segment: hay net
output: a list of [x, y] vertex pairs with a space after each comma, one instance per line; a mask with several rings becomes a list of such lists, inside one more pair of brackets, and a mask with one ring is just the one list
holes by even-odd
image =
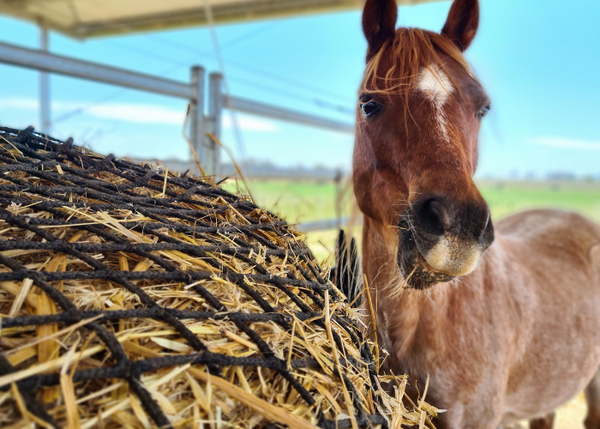
[[81, 427], [307, 427], [340, 428], [394, 425], [401, 403], [381, 390], [370, 344], [364, 340], [342, 298], [292, 226], [261, 209], [246, 198], [229, 194], [209, 180], [171, 173], [92, 152], [33, 132], [0, 127], [0, 426]]

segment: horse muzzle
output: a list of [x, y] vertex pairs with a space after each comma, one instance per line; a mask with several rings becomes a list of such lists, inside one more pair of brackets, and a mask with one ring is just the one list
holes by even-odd
[[405, 210], [399, 221], [399, 243], [397, 261], [403, 277], [409, 287], [417, 289], [426, 289], [438, 283], [448, 282], [457, 277], [469, 274], [475, 270], [482, 255], [494, 240], [494, 231], [486, 201], [476, 206], [458, 207], [448, 203], [441, 198], [429, 197], [415, 203]]

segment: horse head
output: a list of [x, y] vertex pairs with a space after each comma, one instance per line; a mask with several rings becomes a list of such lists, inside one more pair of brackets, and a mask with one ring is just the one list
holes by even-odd
[[410, 287], [421, 289], [473, 272], [483, 253], [493, 241], [494, 233], [489, 207], [473, 181], [478, 159], [478, 135], [481, 121], [490, 108], [489, 98], [464, 58], [463, 53], [473, 41], [478, 28], [479, 12], [477, 0], [455, 0], [441, 33], [396, 27], [398, 8], [395, 0], [367, 0], [363, 16], [363, 30], [368, 42], [367, 65], [360, 90], [353, 164], [354, 189], [360, 209], [366, 216], [388, 227], [388, 232], [398, 238], [397, 263], [406, 282]]

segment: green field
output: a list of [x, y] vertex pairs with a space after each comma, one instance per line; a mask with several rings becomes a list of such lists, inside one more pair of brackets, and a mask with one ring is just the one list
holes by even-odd
[[574, 210], [600, 221], [600, 182], [562, 182], [558, 183], [546, 182], [482, 182], [479, 187], [491, 208], [493, 217], [499, 219], [515, 212], [538, 207], [547, 207]]
[[[334, 202], [336, 195], [336, 189], [334, 184], [330, 182], [322, 182], [302, 181], [296, 182], [284, 180], [274, 180], [270, 181], [250, 181], [248, 185], [256, 203], [260, 206], [272, 212], [280, 215], [291, 223], [309, 222], [321, 219], [335, 218], [335, 207]], [[236, 184], [229, 183], [224, 187], [229, 191], [236, 192]], [[245, 192], [245, 187], [240, 183], [239, 190]]]
[[[515, 212], [538, 207], [548, 207], [575, 210], [600, 222], [600, 182], [524, 182], [502, 181], [486, 181], [479, 183], [480, 190], [488, 202], [494, 219], [499, 219]], [[271, 181], [252, 181], [248, 184], [257, 204], [272, 212], [280, 215], [291, 223], [309, 222], [321, 219], [333, 219], [336, 214], [336, 186], [332, 183], [320, 183], [308, 181], [295, 181], [275, 180]], [[335, 243], [336, 231], [323, 231], [308, 234], [307, 239], [316, 256], [323, 260], [329, 257]], [[339, 205], [343, 216], [350, 216], [352, 208], [351, 189], [344, 187], [344, 195]], [[231, 191], [235, 191], [237, 187], [235, 183], [227, 183], [226, 188]]]

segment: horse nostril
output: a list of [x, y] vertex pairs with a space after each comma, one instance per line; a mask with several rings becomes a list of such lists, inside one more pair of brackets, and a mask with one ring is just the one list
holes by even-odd
[[486, 234], [486, 231], [490, 231], [489, 230], [491, 227], [493, 230], [491, 215], [491, 213], [488, 206], [487, 212], [486, 219], [483, 230], [482, 235], [481, 233], [482, 236]]
[[495, 234], [492, 220], [491, 215], [488, 207], [488, 213], [487, 220], [485, 224], [484, 228], [480, 236], [480, 239], [483, 246], [486, 250], [493, 242], [495, 237]]
[[434, 197], [420, 201], [413, 205], [413, 210], [416, 216], [419, 226], [422, 231], [430, 234], [439, 236], [443, 235], [450, 225], [450, 217], [446, 205], [441, 198]]

